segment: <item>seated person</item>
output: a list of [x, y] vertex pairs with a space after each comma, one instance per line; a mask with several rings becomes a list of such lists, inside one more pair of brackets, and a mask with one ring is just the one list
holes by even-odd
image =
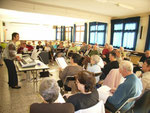
[[98, 55], [98, 52], [97, 47], [98, 46], [94, 45], [92, 50], [90, 51], [88, 55], [91, 57], [93, 55]]
[[59, 94], [59, 87], [56, 81], [52, 79], [44, 79], [41, 84], [39, 90], [39, 92], [43, 100], [43, 103], [35, 103], [30, 106], [30, 113], [74, 113], [74, 108], [72, 104], [68, 103], [57, 103], [54, 101], [58, 98]]
[[75, 43], [72, 43], [72, 46], [68, 49], [67, 56], [70, 56], [72, 52], [73, 53], [77, 53], [78, 50], [76, 46], [75, 47]]
[[[124, 82], [118, 86], [119, 87], [115, 90], [116, 89], [111, 89], [111, 92], [114, 93], [111, 97], [110, 95], [107, 100], [105, 105], [106, 109], [110, 110], [110, 111], [114, 112], [124, 104], [129, 98], [139, 96], [141, 94], [142, 90], [142, 84], [139, 78], [137, 78], [137, 76], [133, 74], [133, 64], [129, 61], [122, 61], [120, 64], [119, 70], [123, 77], [126, 78]], [[124, 106], [122, 107], [121, 111], [126, 111], [130, 109], [134, 103], [135, 102], [131, 102], [129, 103], [128, 103]]]
[[65, 48], [63, 45], [63, 42], [60, 42], [59, 46], [57, 48], [57, 52], [64, 52]]
[[28, 42], [26, 46], [27, 49], [28, 47], [28, 51], [32, 51], [34, 49], [32, 45], [31, 46], [31, 42]]
[[110, 44], [106, 43], [102, 52], [102, 55], [105, 55], [109, 53], [109, 48], [108, 50], [109, 45]]
[[109, 53], [113, 51], [114, 49], [112, 45], [109, 45], [108, 48], [109, 52], [106, 53], [108, 54], [102, 55], [103, 60], [105, 63], [109, 63], [110, 62], [109, 57]]
[[39, 41], [38, 40], [38, 45], [36, 47], [37, 51], [38, 50], [44, 51], [44, 49], [43, 45], [40, 44], [43, 42]]
[[82, 42], [82, 45], [79, 51], [80, 53], [84, 55], [85, 52], [87, 51], [88, 47], [85, 42]]
[[145, 60], [145, 61], [142, 67], [142, 71], [144, 72], [142, 75], [141, 82], [142, 80], [143, 88], [143, 92], [142, 90], [143, 94], [145, 90], [150, 90], [150, 59], [149, 59]]
[[106, 63], [103, 69], [102, 67], [102, 70], [103, 74], [101, 75], [101, 79], [105, 79], [107, 75], [112, 69], [116, 69], [119, 68], [119, 64], [117, 60], [116, 59], [116, 55], [115, 51], [113, 51], [109, 53], [109, 57], [110, 61], [107, 65]]
[[[140, 61], [138, 62], [143, 62], [143, 64], [145, 60], [150, 59], [150, 50], [147, 50], [145, 53], [145, 55], [141, 57]], [[135, 66], [134, 69], [134, 73], [136, 73], [136, 71], [142, 71], [141, 68], [141, 66], [139, 64]]]
[[18, 54], [22, 54], [25, 53], [26, 47], [26, 43], [25, 42], [21, 42], [20, 46], [18, 47], [17, 52]]
[[90, 52], [91, 50], [92, 52], [92, 47], [89, 43], [87, 51], [85, 52], [84, 56], [88, 56]]
[[63, 70], [60, 68], [59, 76], [60, 80], [64, 83], [66, 77], [69, 76], [73, 76], [77, 74], [79, 72], [83, 70], [84, 69], [80, 66], [78, 64], [81, 58], [79, 54], [75, 53], [74, 52], [70, 58], [70, 63], [72, 64], [68, 66]]
[[115, 51], [116, 55], [116, 58], [119, 63], [123, 60], [123, 59], [120, 49], [116, 49]]
[[[101, 69], [99, 65], [98, 64], [100, 60], [100, 56], [96, 55], [92, 55], [91, 58], [90, 62], [92, 63], [88, 63], [87, 70], [87, 71], [92, 72], [96, 74], [97, 73], [101, 73]], [[96, 82], [97, 83], [98, 83], [100, 75], [100, 74], [97, 76], [95, 76]]]
[[66, 95], [68, 94], [64, 95], [68, 98], [66, 102], [68, 103], [72, 103], [74, 105], [75, 111], [77, 111], [81, 109], [85, 109], [93, 106], [97, 104], [99, 101], [98, 93], [96, 89], [95, 88], [95, 78], [93, 73], [86, 71], [82, 71], [78, 73], [76, 77], [76, 81], [77, 87], [80, 92], [81, 93], [79, 93], [72, 95], [71, 94], [69, 95], [70, 94]]
[[124, 48], [122, 47], [120, 47], [121, 56], [123, 59], [126, 58], [126, 53], [124, 52]]
[[143, 62], [143, 64], [146, 59], [150, 59], [150, 50], [146, 50], [145, 55], [141, 57], [141, 58], [139, 62]]

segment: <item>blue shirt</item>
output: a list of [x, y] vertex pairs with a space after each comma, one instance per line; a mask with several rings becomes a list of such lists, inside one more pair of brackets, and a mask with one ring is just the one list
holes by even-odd
[[[130, 74], [132, 75], [129, 75], [125, 77], [127, 79], [123, 82], [125, 83], [120, 84], [117, 89], [113, 95], [113, 96], [108, 97], [108, 101], [113, 105], [114, 105], [114, 107], [118, 109], [122, 104], [130, 98], [133, 97], [135, 97], [141, 94], [142, 90], [142, 84], [140, 80], [141, 79], [138, 79], [134, 74]], [[135, 103], [133, 102], [127, 104], [120, 110], [126, 110], [130, 109], [130, 107]]]

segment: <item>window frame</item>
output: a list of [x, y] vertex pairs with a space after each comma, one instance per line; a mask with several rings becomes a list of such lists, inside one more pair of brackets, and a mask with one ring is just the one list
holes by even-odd
[[[135, 50], [138, 36], [139, 26], [140, 21], [140, 17], [136, 17], [132, 18], [122, 19], [111, 20], [111, 43], [115, 48], [119, 48], [121, 46], [115, 46], [113, 45], [114, 39], [114, 34], [118, 32], [121, 32], [122, 34], [121, 40], [121, 44], [120, 45], [126, 49], [133, 50]], [[134, 33], [133, 46], [132, 44], [133, 47], [132, 48], [126, 47], [124, 47], [124, 45], [125, 33], [129, 33], [129, 34], [133, 32]], [[125, 30], [125, 25], [128, 24], [132, 24], [135, 23], [136, 25], [136, 26], [134, 30], [133, 29], [127, 30]], [[121, 30], [115, 30], [115, 25], [117, 25], [118, 24], [123, 24], [123, 26]]]
[[[75, 42], [80, 42], [84, 42], [84, 34], [83, 37], [83, 41], [82, 40], [81, 33], [84, 33], [85, 26], [83, 25], [76, 25], [75, 33]], [[79, 33], [79, 41], [76, 41], [77, 39], [77, 33]], [[77, 30], [77, 28], [78, 27], [81, 29]], [[83, 31], [82, 28], [82, 27], [84, 27]]]
[[[97, 45], [104, 46], [106, 39], [106, 35], [107, 23], [97, 22], [90, 22], [89, 25], [89, 42], [88, 40], [89, 44], [94, 45], [96, 42], [97, 44], [96, 39], [98, 41], [98, 33], [103, 33], [104, 34], [103, 39], [103, 44], [99, 44]], [[91, 33], [95, 33], [96, 34], [94, 38], [94, 43], [90, 42], [91, 37]], [[103, 27], [104, 25], [104, 30], [99, 30], [98, 27], [102, 25]], [[95, 26], [95, 30], [91, 30], [91, 26]]]

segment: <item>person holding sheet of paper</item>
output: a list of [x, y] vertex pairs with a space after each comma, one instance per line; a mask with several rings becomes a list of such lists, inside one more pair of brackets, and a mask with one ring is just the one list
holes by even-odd
[[59, 73], [59, 77], [62, 81], [63, 83], [64, 81], [67, 75], [68, 76], [73, 76], [79, 72], [83, 70], [84, 69], [80, 66], [78, 64], [81, 58], [79, 54], [73, 53], [71, 57], [70, 56], [70, 61], [71, 65], [68, 66], [63, 70], [61, 67]]

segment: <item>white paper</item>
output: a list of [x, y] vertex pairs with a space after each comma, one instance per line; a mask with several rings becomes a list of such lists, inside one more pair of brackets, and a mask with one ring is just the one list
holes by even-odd
[[101, 86], [101, 87], [97, 89], [99, 94], [99, 100], [103, 100], [104, 103], [106, 103], [108, 97], [113, 95], [112, 94], [110, 91], [111, 88], [105, 85], [103, 86]]
[[59, 57], [55, 59], [57, 60], [56, 61], [60, 68], [61, 67], [63, 69], [68, 66], [64, 58], [63, 57]]

